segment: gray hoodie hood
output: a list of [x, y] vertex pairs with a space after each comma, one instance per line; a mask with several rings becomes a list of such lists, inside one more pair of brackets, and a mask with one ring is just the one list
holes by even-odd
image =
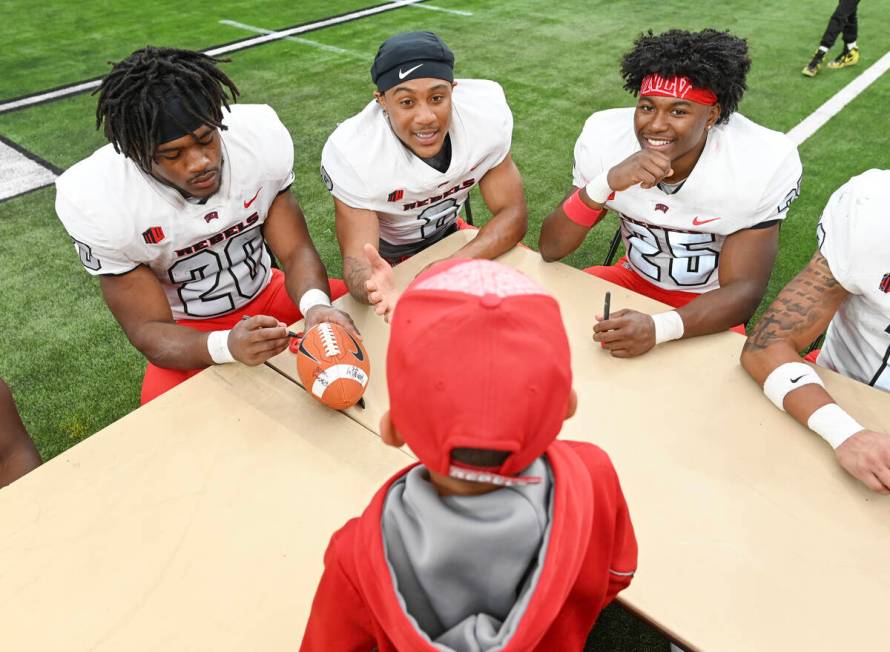
[[478, 496], [439, 496], [422, 465], [414, 468], [390, 488], [383, 508], [382, 525], [385, 553], [399, 601], [408, 616], [439, 650], [459, 652], [495, 651], [506, 645], [519, 622], [536, 584], [545, 554], [552, 513], [552, 474], [543, 456], [521, 474], [543, 477], [541, 484], [504, 488]]

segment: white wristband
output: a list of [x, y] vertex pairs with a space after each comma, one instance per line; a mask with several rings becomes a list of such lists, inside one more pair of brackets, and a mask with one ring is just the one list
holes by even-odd
[[323, 291], [313, 287], [305, 292], [300, 299], [299, 304], [300, 313], [305, 317], [310, 309], [318, 305], [331, 306], [331, 301], [328, 295]]
[[835, 403], [830, 403], [819, 408], [811, 414], [807, 422], [807, 426], [823, 438], [835, 449], [857, 432], [865, 429], [839, 406]]
[[656, 345], [669, 341], [680, 339], [684, 333], [684, 325], [681, 316], [675, 310], [651, 315], [655, 326], [655, 335]]
[[607, 179], [608, 171], [603, 171], [596, 177], [586, 185], [585, 190], [590, 199], [599, 204], [605, 204], [613, 190], [609, 187]]
[[817, 384], [824, 387], [823, 382], [812, 367], [802, 362], [789, 362], [780, 365], [768, 375], [763, 385], [763, 392], [777, 408], [784, 411], [784, 398], [790, 392], [808, 384]]
[[236, 361], [228, 347], [228, 336], [231, 330], [219, 330], [210, 332], [207, 341], [207, 346], [209, 354], [215, 364], [222, 364]]

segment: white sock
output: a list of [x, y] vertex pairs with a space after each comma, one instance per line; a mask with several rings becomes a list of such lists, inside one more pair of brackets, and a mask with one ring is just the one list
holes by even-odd
[[818, 49], [819, 51], [823, 53], [823, 54], [827, 52], [829, 48], [820, 45]]
[[847, 50], [851, 50], [858, 47], [856, 41], [853, 41], [853, 42], [845, 44], [845, 46]]

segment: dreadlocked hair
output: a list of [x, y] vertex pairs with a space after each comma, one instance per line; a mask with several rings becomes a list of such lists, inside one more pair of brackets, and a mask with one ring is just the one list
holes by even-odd
[[725, 123], [736, 110], [746, 88], [746, 77], [751, 65], [746, 41], [727, 32], [705, 29], [698, 32], [671, 30], [655, 36], [651, 30], [637, 37], [632, 50], [625, 54], [621, 63], [621, 75], [625, 81], [624, 88], [636, 96], [639, 92], [644, 77], [655, 72], [663, 77], [684, 76], [689, 78], [696, 87], [707, 88], [716, 94], [721, 113], [717, 123]]
[[178, 49], [147, 46], [114, 65], [97, 90], [99, 97], [96, 113], [96, 128], [100, 129], [104, 120], [104, 134], [118, 152], [135, 161], [145, 170], [149, 170], [154, 153], [158, 145], [159, 115], [167, 97], [176, 96], [186, 112], [203, 123], [224, 130], [222, 106], [229, 110], [226, 88], [234, 101], [239, 93], [233, 81], [215, 65], [230, 60], [211, 57], [198, 52]]

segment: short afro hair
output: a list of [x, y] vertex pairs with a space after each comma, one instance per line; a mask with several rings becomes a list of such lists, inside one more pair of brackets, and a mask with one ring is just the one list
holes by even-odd
[[656, 73], [663, 77], [684, 76], [689, 78], [696, 87], [707, 88], [716, 94], [721, 113], [718, 123], [725, 123], [736, 110], [746, 88], [746, 77], [751, 65], [746, 41], [729, 33], [710, 29], [694, 32], [674, 29], [655, 36], [651, 31], [638, 37], [633, 47], [623, 58], [621, 64], [621, 74], [625, 82], [624, 89], [637, 96], [645, 76]]

